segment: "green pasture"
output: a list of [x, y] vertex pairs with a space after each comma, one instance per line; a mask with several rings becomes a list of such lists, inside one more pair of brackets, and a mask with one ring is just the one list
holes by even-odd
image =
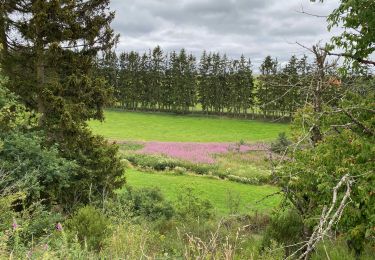
[[158, 187], [168, 200], [174, 201], [182, 190], [187, 187], [192, 187], [195, 194], [201, 198], [210, 200], [219, 215], [225, 215], [229, 213], [230, 197], [239, 202], [239, 213], [252, 213], [256, 211], [263, 212], [268, 212], [280, 202], [280, 196], [272, 196], [260, 202], [266, 196], [277, 192], [278, 188], [269, 185], [257, 186], [216, 179], [203, 176], [177, 175], [163, 173], [147, 173], [132, 169], [127, 169], [126, 174], [128, 184], [136, 188]]
[[88, 122], [94, 133], [102, 135], [107, 138], [112, 139], [135, 141], [163, 141], [186, 142], [237, 142], [241, 140], [250, 142], [263, 141], [270, 141], [276, 138], [280, 132], [288, 132], [288, 124], [226, 118], [216, 117], [210, 117], [187, 115], [174, 115], [162, 113], [151, 113], [129, 112], [109, 110], [105, 112], [105, 120], [103, 123], [96, 121]]

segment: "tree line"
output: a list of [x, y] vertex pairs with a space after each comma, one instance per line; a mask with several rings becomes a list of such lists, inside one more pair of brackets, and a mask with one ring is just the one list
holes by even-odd
[[[262, 115], [266, 117], [291, 117], [297, 109], [303, 107], [308, 89], [306, 86], [313, 80], [316, 63], [309, 63], [307, 56], [299, 58], [293, 55], [285, 65], [281, 65], [277, 60], [268, 55], [259, 67], [260, 74], [255, 76], [252, 69], [251, 61], [243, 55], [238, 59], [230, 59], [224, 54], [203, 52], [199, 60], [184, 49], [177, 52], [166, 53], [158, 46], [151, 50], [142, 54], [134, 51], [120, 53], [118, 56], [114, 51], [107, 52], [97, 59], [97, 65], [98, 73], [106, 78], [110, 85], [114, 87], [117, 100], [117, 106], [130, 110], [143, 110], [177, 112], [185, 113], [199, 111], [206, 113], [241, 115]], [[334, 68], [326, 71], [327, 79], [337, 86], [342, 84], [336, 78]]]

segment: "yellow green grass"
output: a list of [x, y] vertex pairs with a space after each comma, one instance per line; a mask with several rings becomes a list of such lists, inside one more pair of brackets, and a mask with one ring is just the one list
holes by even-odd
[[179, 193], [186, 187], [192, 187], [195, 194], [203, 199], [208, 199], [213, 205], [218, 215], [228, 215], [230, 206], [230, 196], [239, 202], [239, 213], [252, 213], [256, 211], [265, 212], [271, 212], [269, 211], [280, 203], [280, 196], [272, 196], [260, 202], [265, 197], [278, 191], [278, 188], [269, 185], [257, 186], [210, 178], [202, 176], [179, 175], [175, 175], [163, 173], [149, 173], [143, 172], [133, 169], [126, 170], [127, 181], [130, 186], [137, 188], [156, 187], [160, 189], [167, 199], [172, 201], [176, 200]]
[[276, 138], [280, 132], [288, 132], [288, 124], [274, 123], [258, 121], [214, 117], [210, 117], [187, 115], [173, 115], [169, 114], [130, 112], [109, 110], [104, 113], [106, 118], [103, 123], [94, 121], [88, 123], [94, 133], [102, 135], [107, 138], [114, 139], [134, 141], [162, 141], [185, 142], [237, 142], [241, 140], [250, 142], [263, 141], [270, 141]]

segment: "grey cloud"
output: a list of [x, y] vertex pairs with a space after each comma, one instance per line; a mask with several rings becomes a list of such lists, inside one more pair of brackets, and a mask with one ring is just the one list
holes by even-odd
[[185, 48], [196, 55], [200, 55], [203, 50], [224, 52], [230, 57], [236, 58], [243, 54], [252, 59], [254, 66], [258, 66], [259, 62], [268, 54], [278, 58], [282, 62], [288, 59], [292, 54], [303, 55], [303, 50], [293, 43], [297, 41], [307, 45], [316, 44], [319, 40], [328, 41], [331, 35], [326, 29], [327, 25], [325, 19], [310, 16], [298, 13], [302, 6], [307, 11], [318, 14], [329, 14], [338, 4], [338, 0], [328, 1], [324, 4], [312, 3], [308, 0], [169, 0], [111, 0], [111, 8], [116, 11], [117, 16], [113, 25], [114, 29], [121, 34], [120, 42], [118, 46], [119, 51], [128, 50], [134, 50], [142, 52], [159, 45], [167, 51]]

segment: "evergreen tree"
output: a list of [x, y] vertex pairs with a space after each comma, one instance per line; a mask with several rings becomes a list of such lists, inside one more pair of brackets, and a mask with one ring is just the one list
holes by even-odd
[[275, 82], [277, 77], [278, 69], [278, 64], [277, 60], [272, 60], [271, 56], [267, 56], [263, 62], [260, 67], [261, 75], [258, 77], [259, 81], [257, 92], [257, 97], [260, 108], [264, 116], [268, 115], [273, 112], [277, 109], [275, 100], [278, 98], [275, 94], [274, 88], [278, 85]]
[[106, 79], [108, 86], [114, 89], [116, 99], [118, 100], [119, 98], [119, 85], [118, 87], [119, 81], [119, 60], [115, 51], [109, 50], [110, 51], [103, 52], [101, 58], [97, 58], [96, 61], [96, 67], [98, 68], [97, 75], [101, 76], [105, 79]]
[[165, 58], [163, 52], [160, 47], [161, 46], [158, 46], [153, 49], [152, 53], [150, 70], [149, 75], [150, 79], [150, 86], [149, 84], [150, 92], [150, 99], [151, 105], [150, 103], [151, 108], [155, 110], [157, 104], [161, 105], [161, 98], [162, 98], [161, 94], [161, 90], [163, 86], [164, 77], [165, 69], [164, 67], [165, 63]]
[[254, 87], [254, 81], [251, 68], [251, 62], [249, 59], [247, 62], [244, 56], [242, 54], [239, 62], [239, 66], [237, 74], [238, 74], [237, 78], [238, 78], [240, 88], [238, 92], [240, 93], [238, 95], [239, 99], [240, 107], [243, 111], [243, 113], [247, 114], [247, 110], [253, 106], [254, 104], [254, 97], [253, 93]]
[[17, 93], [28, 108], [37, 111], [40, 115], [38, 127], [44, 130], [47, 136], [48, 144], [58, 143], [61, 154], [68, 159], [76, 160], [81, 168], [74, 177], [70, 187], [71, 191], [66, 199], [69, 203], [82, 202], [88, 202], [90, 197], [101, 196], [123, 185], [123, 170], [117, 154], [117, 147], [107, 144], [102, 137], [93, 136], [87, 126], [87, 121], [92, 119], [103, 120], [103, 107], [109, 104], [111, 100], [111, 91], [107, 86], [106, 79], [95, 74], [95, 59], [99, 51], [107, 51], [114, 46], [117, 38], [110, 26], [114, 16], [114, 12], [108, 12], [109, 0], [86, 1], [88, 0], [64, 1], [23, 0], [2, 11], [2, 17], [12, 17], [11, 28], [6, 28], [6, 50], [3, 55], [3, 61], [6, 74], [9, 78], [8, 88]]
[[210, 83], [209, 85], [210, 77], [210, 66], [211, 59], [210, 55], [207, 55], [206, 51], [204, 51], [201, 57], [198, 69], [198, 76], [197, 80], [198, 88], [198, 100], [201, 105], [204, 112], [208, 112], [211, 104], [210, 103]]

